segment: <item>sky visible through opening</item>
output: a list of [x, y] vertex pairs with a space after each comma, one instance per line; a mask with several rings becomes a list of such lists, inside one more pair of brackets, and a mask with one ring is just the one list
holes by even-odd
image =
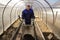
[[60, 0], [46, 0], [51, 4], [53, 4], [57, 2], [58, 1]]
[[[60, 0], [47, 0], [51, 5], [57, 2], [58, 1]], [[0, 3], [7, 5], [5, 4], [10, 0], [0, 0]], [[19, 0], [11, 0], [15, 2], [12, 3], [18, 2], [16, 1], [21, 1]]]

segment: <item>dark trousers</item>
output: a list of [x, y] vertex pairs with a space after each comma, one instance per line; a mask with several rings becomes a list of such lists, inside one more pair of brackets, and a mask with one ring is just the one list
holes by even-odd
[[25, 24], [30, 25], [31, 24], [31, 20], [25, 20]]

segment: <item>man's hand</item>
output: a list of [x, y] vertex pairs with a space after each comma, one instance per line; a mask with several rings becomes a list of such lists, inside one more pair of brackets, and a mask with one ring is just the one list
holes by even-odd
[[25, 19], [22, 19], [23, 23], [24, 25], [25, 23]]
[[18, 18], [20, 18], [20, 15], [18, 15]]
[[31, 19], [31, 25], [33, 25], [34, 19]]

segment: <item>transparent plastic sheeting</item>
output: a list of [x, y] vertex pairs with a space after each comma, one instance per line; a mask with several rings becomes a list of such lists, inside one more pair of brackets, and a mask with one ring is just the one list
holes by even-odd
[[2, 22], [2, 15], [3, 7], [0, 7], [0, 35], [3, 31]]
[[[59, 10], [60, 10], [60, 8], [57, 7], [55, 8], [56, 5], [54, 5], [56, 1], [58, 3], [58, 0], [54, 1], [53, 0], [34, 0], [32, 1], [32, 0], [30, 0], [28, 1], [28, 0], [11, 0], [11, 1], [10, 0], [0, 0], [0, 34], [3, 33], [3, 24], [4, 24], [4, 32], [18, 18], [18, 15], [20, 15], [20, 18], [23, 10], [25, 9], [25, 4], [29, 3], [28, 4], [31, 4], [34, 11], [34, 13], [36, 17], [38, 17], [43, 20], [44, 22], [49, 25], [49, 28], [51, 28], [53, 32], [54, 33], [58, 36], [60, 37], [60, 31], [59, 31], [60, 30], [60, 27], [59, 24], [60, 24], [60, 11]], [[4, 10], [5, 5], [7, 5], [7, 7], [5, 8], [5, 10]], [[4, 14], [3, 14], [3, 17], [2, 17], [3, 10], [4, 10]], [[3, 20], [4, 22], [2, 22], [2, 18], [3, 18]], [[26, 2], [28, 2], [26, 3]], [[10, 2], [9, 2], [10, 1]], [[9, 2], [9, 3], [8, 2]], [[8, 4], [7, 4], [8, 3]], [[59, 6], [59, 5], [58, 6]]]
[[[14, 9], [11, 16], [12, 18], [12, 22], [10, 24], [10, 12], [11, 8], [9, 7], [7, 7], [4, 13], [5, 13], [4, 16], [4, 30], [6, 30], [11, 24], [13, 22], [17, 19], [17, 14], [16, 9]], [[0, 35], [3, 31], [2, 20], [2, 15], [3, 7], [0, 7]], [[12, 15], [13, 15], [13, 16], [12, 17]]]

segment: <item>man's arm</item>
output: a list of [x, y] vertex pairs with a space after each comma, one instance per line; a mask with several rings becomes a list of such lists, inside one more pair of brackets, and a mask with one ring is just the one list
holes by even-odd
[[22, 18], [23, 20], [25, 16], [24, 15], [24, 10], [22, 13]]
[[32, 9], [32, 11], [31, 18], [34, 19], [35, 19], [34, 13]]
[[24, 25], [25, 23], [25, 15], [23, 10], [22, 15], [22, 19]]
[[35, 17], [34, 14], [33, 10], [32, 9], [31, 20], [31, 25], [33, 25]]

